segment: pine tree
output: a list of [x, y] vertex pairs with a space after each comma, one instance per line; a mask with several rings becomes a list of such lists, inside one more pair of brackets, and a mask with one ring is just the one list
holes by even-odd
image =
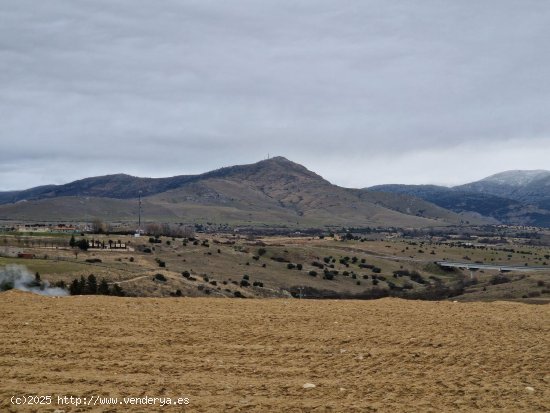
[[74, 235], [72, 235], [69, 243], [70, 247], [73, 248], [76, 246], [76, 241]]
[[102, 278], [97, 289], [97, 293], [103, 295], [110, 295], [110, 291], [109, 286], [105, 278]]
[[83, 275], [82, 277], [81, 275], [79, 282], [79, 294], [86, 294], [86, 280]]
[[81, 288], [80, 283], [77, 279], [74, 279], [71, 284], [69, 288], [69, 291], [71, 295], [80, 295], [82, 292]]
[[97, 294], [98, 286], [96, 277], [92, 274], [91, 273], [88, 277], [86, 284], [86, 293], [89, 294], [93, 294], [91, 295]]

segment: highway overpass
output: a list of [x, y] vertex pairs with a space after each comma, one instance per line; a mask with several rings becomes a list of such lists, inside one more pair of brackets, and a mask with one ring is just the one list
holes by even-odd
[[489, 264], [485, 264], [466, 262], [438, 261], [435, 263], [442, 267], [453, 268], [463, 268], [471, 270], [484, 269], [490, 270], [509, 271], [523, 272], [544, 271], [550, 273], [550, 266], [527, 266], [509, 265]]

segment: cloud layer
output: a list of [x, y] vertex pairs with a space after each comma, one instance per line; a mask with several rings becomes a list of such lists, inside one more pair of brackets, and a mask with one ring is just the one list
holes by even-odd
[[226, 165], [254, 162], [269, 154], [285, 156], [312, 169], [337, 184], [359, 187], [382, 183], [461, 183], [506, 169], [550, 169], [550, 162], [541, 155], [550, 145], [550, 76], [550, 7], [543, 1], [456, 2], [448, 1], [318, 1], [181, 1], [109, 0], [0, 1], [0, 191], [50, 183], [60, 183], [91, 175], [124, 172], [144, 176], [161, 176], [202, 172]]

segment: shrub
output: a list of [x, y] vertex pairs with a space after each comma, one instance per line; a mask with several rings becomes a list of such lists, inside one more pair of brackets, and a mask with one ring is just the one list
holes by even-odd
[[490, 281], [490, 284], [493, 285], [503, 284], [506, 283], [511, 282], [511, 279], [508, 277], [502, 274], [498, 274], [498, 275], [493, 276]]
[[238, 298], [245, 298], [243, 294], [239, 291], [235, 291], [234, 294], [235, 297]]
[[126, 295], [122, 288], [119, 284], [114, 284], [112, 288], [111, 295], [118, 296], [124, 296]]
[[414, 271], [413, 270], [410, 274], [410, 276], [411, 280], [416, 282], [420, 284], [427, 284], [427, 282], [418, 272]]
[[266, 254], [267, 250], [264, 248], [259, 248], [258, 251], [258, 256], [261, 256]]
[[338, 274], [338, 272], [336, 271], [331, 271], [325, 270], [324, 273], [324, 279], [331, 280], [335, 277], [334, 276]]
[[312, 270], [307, 273], [311, 276], [315, 277], [317, 276], [317, 272], [313, 270]]
[[300, 270], [300, 272], [303, 268], [302, 264], [296, 264], [297, 271], [298, 270]]
[[89, 258], [91, 259], [86, 259], [85, 262], [92, 263], [101, 263], [102, 261], [101, 259], [97, 258]]
[[162, 274], [158, 273], [154, 276], [153, 280], [155, 281], [159, 281], [163, 282], [167, 281], [166, 277]]
[[190, 277], [190, 272], [188, 271], [183, 271], [182, 274], [183, 277], [189, 279]]
[[288, 263], [287, 265], [287, 269], [294, 269], [295, 267], [295, 265], [291, 263]]
[[250, 286], [249, 280], [248, 282], [246, 279], [242, 279], [240, 283], [241, 288], [242, 287], [246, 287]]

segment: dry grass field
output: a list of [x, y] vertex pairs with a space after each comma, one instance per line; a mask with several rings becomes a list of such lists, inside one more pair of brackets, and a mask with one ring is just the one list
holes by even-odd
[[[351, 301], [274, 299], [254, 300], [200, 298], [128, 298], [93, 296], [50, 298], [17, 291], [0, 293], [0, 386], [1, 412], [115, 412], [119, 411], [260, 412], [502, 412], [546, 412], [550, 410], [550, 306], [503, 302], [479, 303], [426, 302], [391, 299], [368, 301]], [[126, 406], [119, 402], [124, 397], [189, 397], [189, 405], [184, 407]], [[119, 397], [115, 406], [56, 406], [58, 395], [81, 397], [106, 396]], [[52, 395], [54, 402], [49, 406], [12, 406], [9, 401], [12, 395]], [[315, 388], [303, 388], [306, 383], [313, 383]]]

